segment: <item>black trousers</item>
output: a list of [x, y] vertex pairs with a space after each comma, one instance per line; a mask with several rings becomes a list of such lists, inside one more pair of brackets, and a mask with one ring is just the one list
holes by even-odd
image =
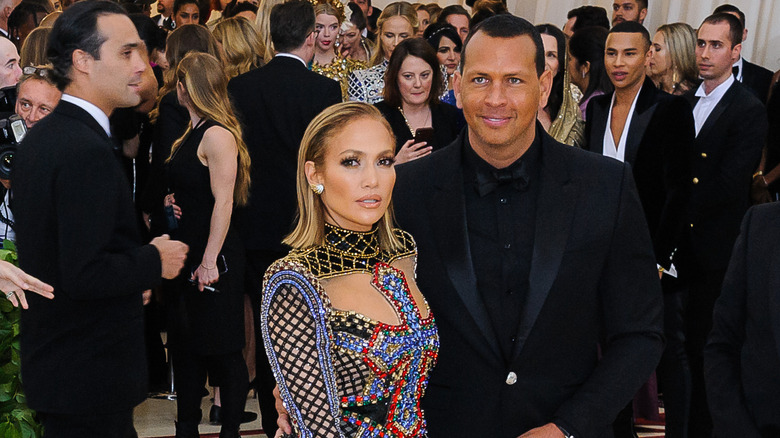
[[694, 269], [691, 274], [688, 301], [685, 312], [686, 344], [691, 374], [691, 400], [689, 426], [689, 438], [711, 438], [713, 427], [706, 396], [703, 366], [703, 350], [712, 327], [714, 305], [720, 294], [722, 285], [726, 270], [714, 270]]
[[253, 308], [256, 344], [256, 382], [255, 389], [258, 397], [258, 401], [261, 414], [261, 420], [264, 431], [270, 437], [274, 436], [278, 428], [276, 423], [278, 416], [275, 406], [275, 399], [273, 395], [273, 390], [276, 384], [265, 350], [262, 334], [262, 323], [260, 319], [260, 311], [262, 296], [262, 281], [266, 270], [274, 262], [287, 254], [271, 251], [246, 251], [246, 273], [245, 278], [246, 292], [250, 297]]
[[197, 438], [197, 426], [202, 418], [201, 403], [208, 374], [219, 380], [222, 406], [222, 427], [220, 436], [238, 436], [242, 416], [246, 402], [248, 379], [248, 374], [241, 350], [225, 354], [213, 355], [200, 355], [186, 349], [172, 348], [172, 355], [175, 383], [177, 395], [177, 415], [178, 419], [177, 436], [182, 435], [178, 429], [195, 430], [193, 436]]
[[686, 300], [687, 294], [687, 286], [684, 281], [665, 275], [662, 281], [664, 293], [664, 329], [666, 340], [665, 348], [657, 369], [658, 380], [663, 392], [663, 397], [665, 412], [665, 437], [670, 438], [688, 438], [688, 421], [691, 391], [691, 378], [687, 354], [685, 348], [685, 330], [683, 314], [683, 304]]
[[119, 413], [103, 414], [82, 413], [78, 414], [58, 414], [38, 412], [38, 417], [45, 429], [44, 434], [46, 438], [85, 438], [90, 437], [113, 438], [138, 438], [133, 423], [133, 411], [130, 409]]

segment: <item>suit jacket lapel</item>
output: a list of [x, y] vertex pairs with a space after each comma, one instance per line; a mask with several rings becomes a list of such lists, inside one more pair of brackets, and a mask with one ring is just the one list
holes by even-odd
[[110, 139], [101, 125], [86, 111], [80, 107], [64, 100], [61, 100], [54, 110], [69, 117], [77, 119], [83, 123], [84, 123], [94, 130], [107, 141], [110, 141]]
[[715, 125], [721, 116], [728, 107], [734, 98], [736, 91], [734, 87], [741, 86], [738, 81], [734, 81], [715, 107], [705, 122], [696, 138], [704, 138]]
[[[777, 269], [773, 269], [767, 285], [770, 294], [769, 301], [770, 309], [776, 309], [770, 312], [772, 320], [772, 331], [775, 342], [777, 346], [777, 350], [780, 355], [780, 312], [775, 311], [780, 308], [780, 270]], [[780, 260], [780, 250], [775, 245], [772, 257], [772, 262], [769, 266], [779, 266]]]
[[529, 293], [523, 310], [512, 359], [515, 360], [520, 354], [540, 312], [558, 272], [563, 256], [571, 227], [578, 193], [577, 187], [569, 182], [568, 164], [565, 155], [561, 154], [555, 141], [541, 130], [537, 128], [537, 135], [542, 135], [542, 169], [540, 173], [540, 189], [537, 202], [533, 253], [529, 279]]
[[461, 134], [460, 141], [455, 143], [440, 153], [433, 156], [441, 161], [434, 166], [442, 176], [434, 181], [433, 196], [429, 204], [429, 213], [440, 256], [452, 284], [477, 326], [484, 340], [496, 356], [501, 357], [497, 336], [488, 315], [487, 310], [477, 288], [476, 275], [473, 268], [467, 229], [463, 174], [461, 170], [461, 149], [468, 134], [467, 128]]
[[589, 103], [594, 107], [592, 115], [593, 119], [592, 121], [593, 125], [591, 137], [590, 139], [586, 139], [589, 143], [588, 150], [603, 156], [603, 146], [606, 129], [611, 129], [607, 124], [609, 116], [610, 104], [612, 96], [612, 92], [604, 99], [600, 98]]
[[640, 90], [639, 94], [632, 118], [630, 126], [627, 127], [628, 131], [624, 160], [633, 166], [635, 165], [638, 149], [657, 106], [656, 97], [657, 91], [649, 78], [645, 78], [645, 82]]

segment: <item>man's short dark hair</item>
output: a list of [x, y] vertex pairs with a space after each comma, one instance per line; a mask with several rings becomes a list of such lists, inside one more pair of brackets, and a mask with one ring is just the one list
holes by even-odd
[[609, 32], [609, 34], [618, 33], [637, 33], [642, 35], [643, 40], [645, 44], [645, 49], [649, 49], [651, 42], [650, 36], [648, 30], [641, 24], [637, 22], [631, 21], [624, 21], [614, 26]]
[[465, 15], [470, 21], [471, 16], [466, 9], [459, 5], [451, 5], [444, 8], [441, 12], [437, 20], [437, 23], [446, 23], [446, 17], [453, 15]]
[[181, 8], [182, 7], [188, 4], [194, 4], [198, 6], [200, 13], [200, 4], [199, 0], [176, 0], [174, 1], [173, 10], [173, 15], [176, 15]]
[[709, 24], [714, 25], [726, 22], [729, 26], [729, 37], [731, 41], [731, 46], [732, 48], [741, 43], [744, 29], [739, 19], [730, 13], [722, 12], [718, 13], [715, 13], [705, 18], [702, 24]]
[[313, 6], [309, 1], [293, 0], [273, 6], [270, 16], [270, 29], [271, 37], [274, 47], [277, 52], [289, 52], [301, 47], [310, 33], [313, 32], [315, 25], [315, 15]]
[[98, 31], [97, 21], [100, 16], [112, 14], [127, 15], [124, 9], [116, 2], [104, 0], [94, 0], [75, 3], [62, 13], [60, 17], [56, 20], [48, 41], [47, 57], [52, 64], [52, 78], [62, 92], [72, 80], [70, 76], [73, 64], [72, 56], [75, 50], [81, 50], [89, 54], [95, 59], [100, 59], [100, 48], [107, 38]]
[[717, 7], [713, 12], [713, 14], [720, 13], [736, 13], [744, 29], [745, 26], [745, 14], [737, 7], [733, 5], [729, 4], [724, 4]]
[[648, 9], [648, 1], [650, 0], [636, 0], [637, 3], [640, 11], [643, 9]]
[[538, 77], [544, 72], [545, 67], [544, 48], [541, 36], [534, 26], [525, 19], [508, 14], [500, 14], [489, 18], [480, 23], [470, 32], [463, 45], [460, 68], [462, 73], [465, 64], [468, 42], [479, 32], [485, 33], [487, 36], [495, 38], [513, 38], [523, 36], [529, 36], [532, 40], [536, 48], [535, 64]]
[[359, 30], [361, 31], [367, 27], [367, 22], [365, 14], [362, 10], [355, 2], [350, 2], [345, 6], [351, 10], [350, 22]]
[[576, 17], [576, 21], [570, 30], [572, 33], [578, 30], [586, 27], [597, 26], [603, 27], [606, 29], [610, 29], [610, 23], [606, 9], [596, 6], [581, 6], [570, 11], [567, 15], [567, 20]]
[[443, 87], [443, 77], [439, 70], [439, 64], [436, 52], [428, 42], [421, 38], [409, 38], [399, 43], [395, 48], [389, 62], [385, 78], [384, 99], [391, 106], [402, 106], [402, 96], [398, 84], [398, 78], [401, 67], [405, 59], [411, 56], [419, 58], [426, 62], [430, 66], [432, 75], [432, 83], [428, 98], [426, 103], [430, 106], [438, 103]]

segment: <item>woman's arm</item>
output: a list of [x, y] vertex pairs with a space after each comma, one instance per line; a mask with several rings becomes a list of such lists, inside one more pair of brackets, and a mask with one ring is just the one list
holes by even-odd
[[194, 276], [198, 281], [198, 287], [202, 291], [204, 286], [214, 283], [219, 280], [219, 274], [216, 264], [217, 259], [222, 247], [230, 224], [233, 204], [233, 196], [237, 172], [237, 160], [238, 154], [235, 139], [229, 131], [219, 126], [215, 126], [207, 129], [198, 148], [198, 156], [209, 168], [211, 190], [215, 200], [211, 218], [209, 234], [206, 247], [201, 263], [195, 271]]
[[331, 308], [330, 303], [315, 278], [305, 269], [283, 259], [271, 266], [265, 276], [261, 314], [263, 341], [281, 398], [300, 438], [344, 438], [339, 426], [339, 400], [332, 357], [332, 334], [328, 320]]

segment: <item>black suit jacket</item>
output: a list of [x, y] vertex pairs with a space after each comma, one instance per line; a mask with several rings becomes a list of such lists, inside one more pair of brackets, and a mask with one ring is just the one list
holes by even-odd
[[297, 156], [301, 140], [308, 125], [314, 117], [327, 107], [341, 101], [340, 83], [308, 70], [299, 60], [287, 57], [277, 56], [264, 66], [239, 76], [230, 81], [228, 89], [238, 114], [242, 122], [243, 136], [249, 150], [252, 162], [250, 199], [247, 207], [236, 212], [239, 228], [247, 249], [282, 252], [286, 249], [281, 243], [282, 238], [291, 231], [297, 206], [296, 185]]
[[[630, 126], [623, 128], [629, 130], [626, 143], [625, 162], [630, 163], [653, 242], [657, 263], [665, 268], [670, 268], [673, 256], [685, 237], [686, 210], [689, 196], [691, 153], [695, 136], [695, 126], [691, 108], [684, 98], [670, 95], [657, 89], [650, 79], [646, 78], [638, 96]], [[607, 124], [613, 92], [593, 98], [588, 108], [587, 121], [585, 132], [586, 149], [602, 155], [605, 131], [610, 128]]]
[[143, 321], [142, 292], [160, 283], [161, 265], [158, 251], [151, 245], [142, 246], [128, 185], [105, 131], [85, 110], [62, 100], [53, 113], [32, 128], [20, 146], [15, 158], [13, 178], [14, 203], [19, 259], [23, 270], [54, 286], [55, 298], [50, 300], [28, 293], [30, 308], [21, 314], [21, 366], [28, 404], [35, 410], [52, 413], [110, 413], [130, 409], [145, 399], [147, 390]]
[[762, 103], [766, 103], [771, 81], [773, 76], [773, 72], [761, 66], [749, 62], [743, 58], [742, 77], [742, 84], [746, 86]]
[[[469, 248], [461, 155], [467, 130], [451, 145], [426, 157], [398, 167], [394, 202], [399, 225], [414, 235], [418, 246], [418, 283], [435, 316], [440, 332], [440, 353], [423, 401], [430, 437], [516, 437], [529, 430], [554, 420], [576, 436], [591, 437], [610, 435], [612, 421], [654, 369], [662, 349], [661, 292], [650, 240], [628, 166], [556, 142], [537, 125], [537, 135], [541, 135], [541, 178], [528, 297], [523, 310], [514, 351], [508, 363], [503, 358], [485, 306], [477, 289], [474, 265], [493, 261], [472, 259]], [[598, 344], [603, 346], [603, 357], [599, 361]]]
[[780, 281], [780, 218], [780, 203], [773, 203], [752, 208], [746, 215], [730, 263], [721, 294], [715, 306], [713, 326], [705, 352], [705, 375], [708, 400], [717, 437], [780, 437], [780, 371]]
[[[458, 134], [458, 120], [459, 116], [457, 108], [447, 103], [442, 102], [431, 105], [431, 120], [434, 131], [434, 138], [427, 144], [437, 150], [449, 145], [455, 139]], [[375, 104], [390, 125], [396, 138], [397, 150], [401, 148], [405, 142], [412, 139], [413, 137], [404, 117], [397, 107], [392, 107], [384, 101]]]
[[[751, 92], [736, 80], [716, 105], [697, 136], [694, 145], [689, 213], [689, 228], [692, 259], [699, 268], [707, 270], [725, 270], [735, 241], [739, 232], [740, 222], [750, 205], [749, 192], [753, 174], [759, 163], [767, 132], [767, 118], [764, 106]], [[698, 100], [694, 89], [685, 95], [694, 108]]]

